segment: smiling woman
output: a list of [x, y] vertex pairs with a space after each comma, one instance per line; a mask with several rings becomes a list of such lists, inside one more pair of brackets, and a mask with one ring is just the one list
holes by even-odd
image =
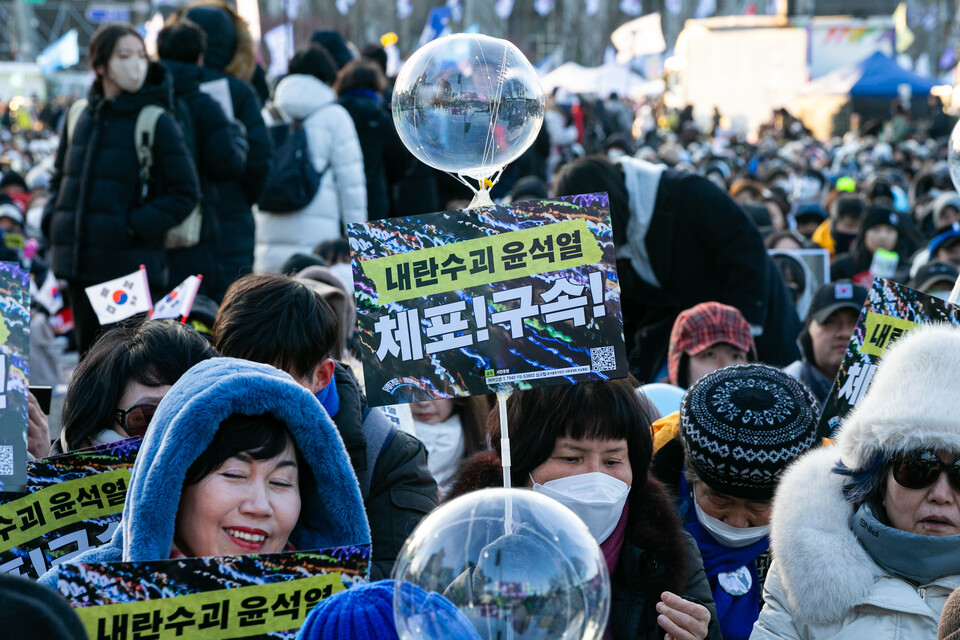
[[[120, 526], [109, 544], [80, 554], [73, 562], [147, 561], [171, 558], [276, 553], [291, 549], [314, 549], [369, 544], [370, 536], [359, 487], [338, 432], [316, 398], [289, 375], [273, 367], [232, 358], [219, 357], [204, 361], [190, 369], [175, 383], [160, 402], [140, 450], [129, 485]], [[47, 573], [40, 579], [49, 583], [56, 578]]]

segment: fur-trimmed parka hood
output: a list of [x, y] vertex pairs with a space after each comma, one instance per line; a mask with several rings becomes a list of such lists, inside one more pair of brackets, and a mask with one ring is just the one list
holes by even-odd
[[877, 454], [891, 455], [912, 450], [931, 449], [960, 453], [960, 412], [957, 407], [956, 381], [960, 375], [960, 328], [939, 324], [920, 327], [907, 333], [887, 351], [878, 367], [868, 390], [854, 411], [845, 419], [836, 439], [843, 463], [850, 469], [864, 469]]
[[110, 544], [84, 553], [73, 562], [143, 561], [169, 558], [184, 479], [188, 468], [211, 443], [221, 423], [232, 414], [256, 415], [270, 413], [286, 425], [296, 446], [312, 473], [305, 475], [301, 490], [301, 513], [289, 541], [295, 548], [305, 550], [370, 543], [369, 527], [357, 481], [337, 429], [316, 398], [284, 372], [273, 367], [234, 358], [218, 357], [196, 364], [167, 392], [157, 409], [133, 467], [121, 522]]
[[256, 66], [256, 55], [255, 44], [247, 22], [228, 4], [220, 0], [194, 0], [171, 15], [165, 23], [169, 25], [183, 18], [187, 18], [202, 28], [207, 36], [207, 50], [204, 56], [204, 66], [234, 77], [244, 82], [250, 82], [253, 77]]

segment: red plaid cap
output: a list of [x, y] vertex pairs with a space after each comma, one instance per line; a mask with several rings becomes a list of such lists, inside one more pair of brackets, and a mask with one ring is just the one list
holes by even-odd
[[671, 332], [668, 356], [668, 370], [671, 383], [677, 385], [681, 355], [694, 356], [719, 343], [728, 343], [746, 352], [756, 359], [756, 351], [749, 325], [739, 310], [734, 307], [715, 302], [704, 302], [682, 312], [675, 321]]

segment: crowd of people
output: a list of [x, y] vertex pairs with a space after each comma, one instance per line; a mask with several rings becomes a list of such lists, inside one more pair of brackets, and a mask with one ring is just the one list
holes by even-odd
[[[271, 87], [257, 62], [249, 27], [233, 9], [217, 0], [197, 0], [169, 16], [151, 59], [141, 34], [130, 25], [106, 24], [91, 38], [89, 64], [95, 78], [85, 99], [38, 108], [9, 107], [0, 121], [0, 258], [23, 263], [39, 288], [51, 272], [62, 288], [69, 314], [34, 300], [31, 326], [32, 383], [58, 383], [51, 342], [66, 339], [81, 357], [66, 385], [61, 424], [53, 425], [30, 398], [29, 453], [38, 459], [137, 436], [143, 439], [117, 533], [108, 544], [73, 558], [72, 562], [142, 561], [371, 544], [370, 583], [329, 598], [315, 608], [299, 633], [302, 638], [393, 637], [391, 570], [410, 534], [439, 504], [502, 482], [502, 436], [509, 435], [512, 485], [556, 499], [582, 519], [602, 551], [613, 590], [604, 639], [934, 638], [960, 638], [960, 534], [960, 430], [953, 392], [960, 359], [960, 328], [943, 325], [908, 331], [885, 355], [868, 391], [831, 440], [817, 426], [874, 277], [885, 277], [946, 300], [960, 275], [960, 198], [950, 178], [945, 114], [917, 121], [898, 103], [889, 122], [820, 141], [784, 109], [749, 137], [727, 130], [719, 113], [702, 128], [690, 108], [671, 113], [661, 101], [552, 94], [536, 144], [504, 172], [491, 195], [502, 202], [608, 192], [630, 375], [625, 379], [516, 391], [506, 400], [506, 428], [493, 395], [412, 403], [403, 425], [365, 403], [346, 224], [464, 207], [469, 194], [457, 182], [419, 162], [403, 147], [392, 123], [385, 51], [378, 44], [358, 48], [334, 31], [318, 31], [289, 62], [287, 74]], [[136, 318], [103, 328], [83, 290], [137, 270], [145, 264], [156, 299], [191, 274], [203, 274], [202, 289], [185, 323]], [[440, 594], [420, 594], [449, 637], [477, 637], [469, 619]], [[45, 608], [63, 620], [58, 637], [83, 637], [66, 609], [46, 595]], [[653, 383], [670, 384], [683, 399], [669, 407], [644, 392]], [[816, 274], [801, 251], [816, 254], [828, 268]], [[1, 579], [3, 593], [29, 587]], [[57, 587], [49, 573], [31, 588]], [[303, 194], [282, 186], [312, 184]]]

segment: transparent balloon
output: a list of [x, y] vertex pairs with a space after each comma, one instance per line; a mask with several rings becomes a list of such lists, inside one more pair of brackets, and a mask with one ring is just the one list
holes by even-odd
[[951, 179], [956, 190], [960, 192], [960, 121], [955, 126], [950, 136], [948, 146], [948, 163]]
[[[397, 629], [402, 640], [476, 637], [491, 640], [600, 640], [606, 624], [610, 605], [610, 581], [603, 555], [589, 530], [573, 512], [556, 501], [528, 490], [496, 488], [473, 492], [445, 504], [426, 517], [409, 538], [395, 566], [393, 576], [398, 581], [394, 596], [394, 613]], [[441, 607], [425, 607], [410, 584], [447, 598], [459, 611], [458, 622], [452, 622]], [[477, 634], [472, 636], [451, 625], [468, 623]]]
[[435, 168], [477, 180], [482, 188], [485, 179], [495, 179], [505, 166], [519, 157], [535, 140], [543, 121], [544, 97], [536, 72], [517, 47], [507, 41], [479, 34], [458, 34], [437, 39], [417, 50], [402, 67], [395, 83], [392, 107], [394, 121], [401, 140], [418, 159]]

